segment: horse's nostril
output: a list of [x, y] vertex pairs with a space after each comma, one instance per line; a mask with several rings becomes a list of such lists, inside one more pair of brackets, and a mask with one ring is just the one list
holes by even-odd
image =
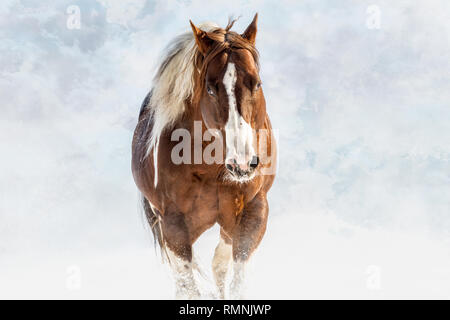
[[251, 162], [250, 161], [250, 166], [253, 170], [254, 169], [258, 166], [259, 162], [259, 157], [257, 156], [253, 156]]

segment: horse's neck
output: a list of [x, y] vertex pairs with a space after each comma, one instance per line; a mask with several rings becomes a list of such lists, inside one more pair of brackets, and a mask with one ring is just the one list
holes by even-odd
[[192, 133], [193, 133], [195, 124], [196, 122], [200, 122], [203, 127], [203, 119], [201, 114], [200, 107], [195, 105], [191, 102], [186, 100], [185, 105], [185, 112], [180, 116], [178, 120], [175, 124], [174, 128], [182, 128], [187, 130]]

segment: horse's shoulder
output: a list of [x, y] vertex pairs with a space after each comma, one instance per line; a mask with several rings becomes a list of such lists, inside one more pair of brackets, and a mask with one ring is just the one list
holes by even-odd
[[139, 114], [139, 118], [141, 118], [145, 112], [146, 110], [148, 113], [148, 109], [150, 109], [146, 107], [148, 107], [152, 96], [153, 90], [151, 90], [146, 96], [143, 102], [142, 102]]

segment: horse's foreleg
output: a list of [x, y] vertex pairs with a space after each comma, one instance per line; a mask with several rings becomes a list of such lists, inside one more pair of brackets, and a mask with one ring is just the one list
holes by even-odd
[[164, 240], [167, 247], [167, 254], [171, 268], [172, 269], [176, 286], [176, 299], [196, 299], [200, 298], [200, 293], [195, 282], [193, 271], [192, 247], [190, 241], [189, 233], [184, 220], [184, 215], [179, 213], [172, 213], [164, 216], [163, 223], [163, 230]]
[[232, 259], [232, 243], [230, 238], [221, 230], [220, 240], [215, 250], [212, 265], [213, 273], [214, 277], [219, 293], [219, 299], [225, 299], [225, 285], [226, 277], [230, 263]]
[[233, 277], [231, 285], [231, 298], [236, 299], [243, 299], [243, 285], [245, 269], [245, 265], [252, 254], [259, 244], [265, 232], [266, 228], [268, 213], [268, 207], [266, 195], [260, 192], [250, 203], [247, 204], [242, 213], [233, 232]]
[[188, 261], [174, 253], [172, 250], [168, 249], [167, 252], [174, 278], [176, 287], [176, 298], [185, 300], [186, 299], [200, 299], [200, 294], [196, 285], [194, 276], [193, 271], [192, 261]]

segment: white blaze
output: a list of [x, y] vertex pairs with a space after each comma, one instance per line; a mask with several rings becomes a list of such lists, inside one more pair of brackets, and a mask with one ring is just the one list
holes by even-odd
[[229, 110], [229, 115], [228, 120], [225, 126], [226, 138], [226, 159], [229, 160], [235, 159], [239, 165], [247, 164], [251, 161], [252, 157], [255, 153], [253, 149], [253, 132], [251, 127], [238, 112], [235, 91], [235, 86], [237, 78], [236, 69], [234, 63], [229, 62], [223, 79], [223, 83], [228, 96]]

